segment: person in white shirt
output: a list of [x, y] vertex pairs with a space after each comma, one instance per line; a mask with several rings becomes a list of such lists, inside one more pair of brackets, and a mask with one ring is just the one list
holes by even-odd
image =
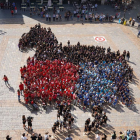
[[28, 140], [26, 136], [25, 137], [25, 133], [23, 133], [21, 137], [21, 140]]
[[47, 131], [44, 136], [44, 140], [49, 140], [49, 136]]
[[58, 14], [60, 14], [60, 10], [58, 8], [57, 13]]
[[79, 9], [76, 9], [76, 13], [79, 13]]
[[102, 16], [101, 14], [99, 20], [102, 21]]
[[107, 17], [103, 14], [102, 16], [103, 20], [104, 21], [105, 21], [105, 17]]
[[92, 7], [92, 11], [94, 11], [95, 7], [93, 5]]
[[97, 19], [98, 15], [96, 13], [95, 18], [95, 22]]
[[76, 11], [74, 9], [74, 18], [76, 15]]
[[96, 136], [95, 140], [100, 140], [100, 137], [97, 133]]
[[85, 12], [84, 8], [82, 11], [82, 14], [86, 13]]
[[60, 15], [56, 14], [56, 21], [58, 21], [59, 16]]
[[96, 2], [95, 7], [96, 11], [98, 6]]

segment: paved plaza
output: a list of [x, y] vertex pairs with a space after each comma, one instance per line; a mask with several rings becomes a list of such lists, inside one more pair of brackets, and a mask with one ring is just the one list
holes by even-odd
[[[134, 70], [135, 78], [134, 76], [133, 82], [129, 84], [134, 102], [134, 106], [133, 104], [132, 107], [128, 108], [120, 103], [118, 105], [115, 109], [109, 106], [105, 106], [104, 109], [107, 113], [108, 119], [108, 124], [106, 128], [101, 131], [104, 132], [109, 136], [113, 130], [120, 131], [124, 131], [128, 129], [134, 129], [138, 131], [140, 128], [140, 85], [139, 81], [140, 77], [140, 38], [137, 38], [138, 31], [135, 27], [125, 26], [115, 23], [94, 24], [86, 23], [83, 25], [80, 23], [73, 24], [73, 23], [58, 25], [60, 24], [52, 24], [48, 25], [41, 21], [41, 25], [46, 28], [51, 27], [52, 31], [56, 36], [59, 42], [63, 43], [65, 45], [69, 39], [72, 45], [77, 44], [78, 40], [81, 44], [92, 45], [97, 45], [107, 47], [111, 46], [111, 50], [116, 51], [120, 49], [121, 53], [125, 50], [130, 51], [130, 60], [129, 64]], [[22, 34], [28, 32], [31, 27], [38, 23], [38, 20], [23, 16], [24, 24], [0, 24], [0, 77], [2, 79], [4, 74], [8, 76], [11, 87], [10, 89], [7, 88], [1, 79], [0, 82], [0, 140], [4, 140], [8, 134], [15, 140], [19, 140], [21, 135], [23, 132], [27, 133], [22, 126], [22, 115], [34, 117], [33, 124], [33, 128], [35, 133], [41, 133], [43, 136], [46, 131], [49, 131], [52, 135], [51, 128], [53, 124], [57, 119], [56, 117], [57, 111], [52, 106], [48, 108], [46, 112], [42, 109], [37, 112], [33, 112], [26, 108], [23, 103], [18, 103], [17, 92], [18, 87], [20, 80], [20, 67], [26, 64], [26, 61], [29, 56], [33, 56], [35, 52], [32, 50], [27, 53], [23, 53], [18, 50], [18, 42]], [[76, 107], [72, 107], [72, 113], [75, 118], [75, 122], [72, 130], [68, 132], [63, 133], [59, 132], [56, 133], [56, 139], [61, 140], [65, 138], [69, 132], [75, 140], [83, 140], [94, 139], [94, 133], [88, 136], [84, 134], [84, 123], [86, 119], [90, 117], [92, 119], [91, 113], [87, 111], [85, 113], [83, 110]], [[96, 42], [93, 38], [97, 36], [103, 36], [106, 40], [106, 42]], [[24, 102], [23, 97], [21, 97], [21, 102]], [[10, 18], [5, 20], [7, 22], [11, 20]], [[19, 19], [13, 19], [18, 21]]]

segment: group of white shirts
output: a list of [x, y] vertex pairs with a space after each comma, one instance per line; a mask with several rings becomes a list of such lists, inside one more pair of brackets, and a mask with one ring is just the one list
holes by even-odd
[[[47, 140], [49, 137], [49, 135], [45, 134], [44, 136], [44, 140]], [[26, 136], [22, 137], [24, 136], [21, 136], [21, 140], [27, 140], [28, 138]]]
[[[57, 14], [53, 14], [54, 19], [55, 17], [58, 18], [60, 16]], [[51, 17], [51, 15], [50, 14], [46, 14], [46, 18]]]

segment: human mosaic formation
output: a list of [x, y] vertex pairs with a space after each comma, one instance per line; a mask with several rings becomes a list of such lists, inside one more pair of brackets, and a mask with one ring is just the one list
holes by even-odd
[[[57, 39], [49, 27], [48, 29], [42, 27], [38, 24], [31, 28], [29, 32], [23, 35], [19, 41], [19, 50], [23, 51], [32, 48], [36, 49], [34, 56], [27, 59], [27, 65], [20, 68], [20, 70], [24, 85], [21, 82], [20, 87], [19, 85], [21, 93], [23, 90], [24, 94], [25, 103], [33, 105], [34, 108], [37, 109], [40, 102], [43, 106], [47, 106], [47, 104], [57, 104], [58, 108], [58, 119], [62, 114], [64, 118], [63, 125], [64, 128], [70, 128], [69, 119], [72, 123], [72, 117], [70, 113], [65, 110], [63, 114], [64, 109], [61, 108], [61, 104], [65, 108], [67, 108], [67, 105], [72, 103], [76, 105], [82, 106], [84, 109], [90, 107], [93, 111], [93, 116], [95, 117], [95, 121], [90, 125], [86, 123], [85, 127], [86, 131], [90, 131], [90, 126], [95, 129], [96, 129], [107, 121], [107, 116], [98, 110], [106, 103], [115, 107], [119, 99], [123, 104], [129, 107], [132, 103], [132, 99], [129, 94], [130, 90], [128, 85], [129, 81], [132, 81], [133, 73], [133, 69], [128, 65], [127, 61], [129, 61], [130, 55], [129, 51], [124, 50], [123, 54], [120, 54], [120, 51], [115, 52], [111, 52], [110, 46], [106, 51], [105, 47], [91, 45], [93, 46], [81, 45], [79, 41], [76, 45], [70, 45], [70, 41], [68, 41], [68, 45], [63, 46], [61, 42], [58, 43]], [[62, 124], [55, 122], [52, 129], [54, 133], [59, 126], [61, 130]], [[98, 108], [97, 110], [94, 108]]]
[[21, 76], [24, 80], [25, 89], [23, 93], [29, 94], [25, 96], [27, 103], [36, 98], [42, 98], [43, 100], [47, 100], [55, 95], [59, 92], [60, 96], [66, 96], [70, 97], [70, 94], [73, 94], [76, 89], [79, 91], [76, 93], [79, 100], [83, 105], [87, 106], [92, 105], [92, 106], [102, 104], [106, 102], [115, 105], [119, 97], [123, 103], [124, 103], [128, 106], [132, 103], [132, 99], [129, 95], [129, 89], [128, 84], [129, 80], [132, 80], [133, 70], [127, 63], [128, 62], [124, 59], [130, 56], [129, 52], [124, 51], [123, 54], [120, 54], [119, 49], [116, 53], [111, 51], [110, 46], [107, 50], [107, 54], [105, 48], [97, 46], [92, 46], [80, 45], [79, 41], [76, 45], [72, 46], [69, 41], [68, 46], [62, 47], [62, 43], [58, 44], [58, 42], [55, 36], [49, 27], [47, 31], [47, 29], [40, 26], [41, 25], [36, 25], [25, 35], [20, 39], [19, 44], [19, 48], [23, 49], [26, 47], [32, 47], [36, 48], [36, 52], [33, 58], [28, 58], [27, 62], [27, 66], [21, 67]]

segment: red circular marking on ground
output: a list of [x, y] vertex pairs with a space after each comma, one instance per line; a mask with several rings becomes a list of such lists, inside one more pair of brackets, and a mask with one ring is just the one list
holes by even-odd
[[103, 37], [96, 37], [95, 40], [100, 42], [104, 42], [105, 40], [105, 38]]

